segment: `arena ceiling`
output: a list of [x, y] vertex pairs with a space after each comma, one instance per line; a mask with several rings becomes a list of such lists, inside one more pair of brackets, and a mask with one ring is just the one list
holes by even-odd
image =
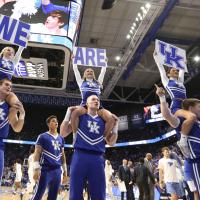
[[[154, 38], [159, 38], [164, 41], [172, 43], [185, 49], [190, 53], [193, 50], [199, 45], [200, 27], [200, 0], [179, 0], [175, 5], [170, 7], [169, 14], [164, 15], [164, 22], [162, 25], [158, 25], [158, 21], [163, 13], [166, 13], [166, 11], [169, 1], [155, 0], [144, 1], [144, 0], [118, 0], [111, 9], [105, 10], [101, 9], [104, 0], [86, 0], [85, 5], [82, 22], [78, 46], [86, 47], [103, 48], [107, 50], [108, 63], [109, 67], [104, 82], [104, 97], [107, 98], [112, 96], [125, 101], [127, 96], [132, 92], [133, 96], [139, 93], [140, 97], [138, 100], [144, 100], [151, 94], [154, 83], [159, 82], [160, 76], [152, 56], [154, 49], [154, 40], [150, 44], [146, 46], [141, 58], [137, 64], [129, 64], [134, 57], [134, 53], [146, 37], [151, 34], [153, 26], [157, 26], [158, 31], [154, 33]], [[132, 46], [130, 48], [131, 40], [126, 38], [132, 25], [141, 9], [147, 3], [151, 4], [150, 10], [141, 23], [132, 42]], [[126, 95], [123, 89], [126, 87], [131, 88]], [[132, 68], [131, 72], [127, 74], [126, 67]], [[69, 80], [73, 78], [73, 72], [70, 72]], [[121, 60], [116, 61], [116, 56], [120, 56]], [[194, 51], [193, 54], [190, 57], [194, 55]]]
[[[200, 65], [193, 62], [193, 56], [200, 52], [200, 4], [199, 0], [136, 0], [115, 0], [115, 3], [111, 9], [102, 10], [102, 5], [104, 0], [85, 0], [81, 23], [81, 27], [77, 45], [82, 47], [105, 48], [107, 51], [108, 63], [108, 67], [104, 81], [103, 98], [114, 101], [138, 103], [150, 103], [155, 96], [154, 87], [154, 83], [160, 83], [160, 76], [152, 56], [154, 49], [154, 42], [156, 38], [160, 39], [183, 48], [187, 50], [189, 72], [187, 81], [189, 84], [194, 77], [198, 77]], [[75, 78], [71, 67], [70, 67], [65, 91], [57, 91], [53, 92], [46, 90], [32, 89], [32, 93], [39, 94], [54, 95], [68, 97], [81, 97], [77, 87], [70, 87], [71, 83], [75, 83]], [[130, 39], [127, 39], [127, 35], [136, 19], [139, 12], [142, 13], [141, 7], [145, 7], [148, 2], [151, 5], [146, 15], [143, 19], [136, 23], [136, 27]], [[18, 88], [14, 91], [19, 92], [31, 93], [29, 89], [22, 89]], [[116, 56], [121, 58], [116, 62]], [[96, 69], [96, 73], [99, 74], [99, 69]], [[85, 68], [80, 68], [81, 72]]]

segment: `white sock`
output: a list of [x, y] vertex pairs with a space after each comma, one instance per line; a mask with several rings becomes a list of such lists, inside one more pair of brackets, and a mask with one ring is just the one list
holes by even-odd
[[65, 116], [64, 121], [70, 121], [71, 114], [71, 110], [68, 108]]
[[188, 137], [187, 135], [183, 135], [181, 132], [181, 136], [180, 141], [182, 143], [187, 143]]
[[112, 132], [112, 133], [117, 134], [118, 134], [118, 123], [115, 123], [117, 124], [113, 127]]

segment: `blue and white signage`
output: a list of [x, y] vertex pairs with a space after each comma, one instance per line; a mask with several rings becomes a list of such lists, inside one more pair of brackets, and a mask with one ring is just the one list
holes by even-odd
[[26, 47], [27, 45], [28, 40], [30, 32], [30, 25], [15, 19], [11, 18], [7, 16], [3, 15], [0, 14], [0, 39], [1, 39], [10, 43], [15, 44], [19, 46]]
[[97, 67], [107, 67], [107, 63], [106, 50], [104, 49], [91, 48], [81, 47], [74, 47], [73, 56], [74, 54], [73, 64], [78, 65], [90, 66]]
[[164, 42], [156, 39], [155, 48], [155, 50], [158, 55], [157, 55], [159, 59], [160, 63], [161, 63], [169, 67], [173, 67], [179, 69], [179, 70], [183, 70], [186, 72], [188, 72], [187, 67], [186, 55], [186, 51], [185, 50], [170, 44]]
[[47, 60], [43, 58], [35, 58], [31, 57], [30, 59], [25, 59], [21, 60], [15, 69], [14, 76], [18, 78], [39, 79], [40, 80], [48, 80], [48, 69]]

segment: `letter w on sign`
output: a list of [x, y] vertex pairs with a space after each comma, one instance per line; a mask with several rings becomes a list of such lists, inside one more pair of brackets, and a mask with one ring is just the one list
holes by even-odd
[[158, 59], [159, 57], [160, 63], [161, 63], [169, 67], [172, 67], [183, 70], [186, 72], [188, 72], [187, 68], [186, 59], [186, 52], [185, 50], [172, 45], [156, 39], [155, 50], [158, 55]]
[[30, 25], [15, 19], [11, 18], [7, 16], [3, 15], [0, 14], [0, 39], [1, 39], [8, 42], [12, 44], [15, 44], [19, 46], [26, 47], [30, 33]]

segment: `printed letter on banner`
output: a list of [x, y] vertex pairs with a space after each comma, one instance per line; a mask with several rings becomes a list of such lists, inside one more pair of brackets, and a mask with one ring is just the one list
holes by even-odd
[[186, 52], [185, 50], [170, 44], [164, 42], [156, 39], [155, 48], [155, 50], [158, 55], [157, 55], [161, 63], [169, 67], [172, 67], [183, 70], [186, 72], [188, 72], [187, 67], [186, 56]]
[[0, 15], [0, 39], [1, 39], [8, 42], [12, 44], [15, 44], [19, 46], [26, 47], [27, 45], [28, 40], [30, 32], [30, 25], [15, 19], [9, 17], [4, 15]]
[[89, 48], [81, 47], [74, 47], [73, 55], [74, 54], [73, 64], [78, 65], [88, 66], [97, 67], [107, 67], [107, 63], [106, 50], [104, 49]]

